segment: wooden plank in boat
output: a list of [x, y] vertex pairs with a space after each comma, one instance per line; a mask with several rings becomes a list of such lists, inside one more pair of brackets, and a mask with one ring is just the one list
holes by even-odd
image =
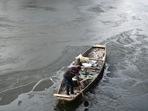
[[90, 58], [89, 59], [89, 60], [93, 60], [100, 61], [104, 61], [102, 59]]
[[58, 97], [71, 98], [73, 96], [62, 94], [54, 94], [54, 96]]
[[105, 49], [105, 46], [104, 45], [100, 45], [96, 44], [97, 45], [93, 45], [93, 47], [97, 47], [100, 48], [104, 47]]

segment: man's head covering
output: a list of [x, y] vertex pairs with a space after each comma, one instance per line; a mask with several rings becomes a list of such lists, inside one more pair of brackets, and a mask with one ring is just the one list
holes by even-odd
[[77, 66], [70, 66], [69, 65], [68, 70], [78, 72], [81, 68], [79, 65]]

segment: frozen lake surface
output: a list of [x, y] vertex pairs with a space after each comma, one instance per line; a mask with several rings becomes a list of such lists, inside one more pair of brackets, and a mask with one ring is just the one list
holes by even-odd
[[63, 104], [59, 102], [53, 97], [53, 93], [58, 89], [58, 85], [61, 81], [64, 70], [75, 58], [78, 55], [86, 50], [90, 46], [96, 43], [105, 44], [107, 47], [107, 54], [106, 67], [103, 78], [97, 86], [91, 90], [85, 95], [91, 104], [88, 110], [91, 111], [147, 111], [148, 109], [147, 102], [148, 104], [148, 61], [148, 28], [148, 1], [144, 0], [86, 0], [1, 0], [0, 3], [0, 111], [81, 111], [86, 110], [81, 101], [77, 101], [73, 104]]

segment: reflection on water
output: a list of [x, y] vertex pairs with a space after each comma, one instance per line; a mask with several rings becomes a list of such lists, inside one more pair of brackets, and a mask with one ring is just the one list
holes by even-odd
[[27, 8], [37, 8], [41, 9], [40, 8], [50, 11], [55, 11], [57, 10], [53, 7], [50, 7], [49, 4], [53, 4], [57, 3], [57, 4], [62, 2], [65, 0], [1, 0], [0, 4], [1, 10], [2, 11], [8, 11], [21, 10]]
[[0, 0], [0, 64], [0, 111], [70, 111], [80, 111], [87, 110], [84, 108], [82, 98], [72, 104], [64, 104], [58, 101], [53, 97], [53, 93], [57, 90], [59, 84], [62, 78], [63, 70], [58, 70], [62, 67], [65, 67], [70, 64], [75, 57], [86, 50], [91, 45], [97, 43], [107, 44], [107, 54], [106, 69], [103, 78], [99, 84], [96, 84], [95, 88], [91, 89], [86, 95], [91, 104], [88, 110], [92, 111], [147, 111], [148, 109], [147, 102], [148, 104], [148, 74], [147, 76], [148, 68], [148, 57], [147, 59], [148, 51], [148, 43], [147, 20], [148, 17], [147, 10], [148, 1], [144, 0], [139, 1], [137, 0], [117, 0], [119, 1], [111, 0], [99, 1], [81, 0]]
[[[29, 93], [35, 91], [43, 91], [51, 86], [52, 86], [53, 82], [48, 78], [44, 79], [39, 81], [40, 82], [29, 84], [24, 86], [20, 86], [20, 87], [8, 90], [0, 93], [0, 99], [1, 97], [0, 101], [0, 105], [4, 105], [9, 104], [15, 100], [17, 97], [18, 99], [18, 96], [24, 93], [28, 93], [29, 91]], [[18, 103], [20, 106], [21, 102], [21, 101], [19, 101]]]
[[0, 105], [4, 105], [9, 104], [17, 98], [20, 94], [28, 92], [31, 90], [35, 83], [34, 83], [24, 86], [13, 89], [6, 91], [5, 91], [1, 93], [0, 94], [0, 99], [1, 97], [0, 101]]
[[69, 111], [74, 111], [78, 108], [81, 103], [82, 105], [83, 100], [80, 99], [75, 101], [68, 103], [70, 102], [65, 102], [59, 101], [56, 106], [55, 109], [55, 111], [61, 110], [60, 111], [64, 110]]

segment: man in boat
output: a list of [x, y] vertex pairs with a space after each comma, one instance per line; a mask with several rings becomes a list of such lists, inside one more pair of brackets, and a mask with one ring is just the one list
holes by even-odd
[[65, 72], [63, 77], [64, 79], [63, 78], [66, 88], [66, 94], [69, 95], [69, 88], [72, 95], [73, 94], [74, 94], [73, 88], [74, 86], [72, 78], [73, 78], [75, 75], [78, 82], [79, 80], [79, 70], [82, 68], [79, 66], [72, 66], [74, 67], [70, 67], [67, 71], [68, 72]]

